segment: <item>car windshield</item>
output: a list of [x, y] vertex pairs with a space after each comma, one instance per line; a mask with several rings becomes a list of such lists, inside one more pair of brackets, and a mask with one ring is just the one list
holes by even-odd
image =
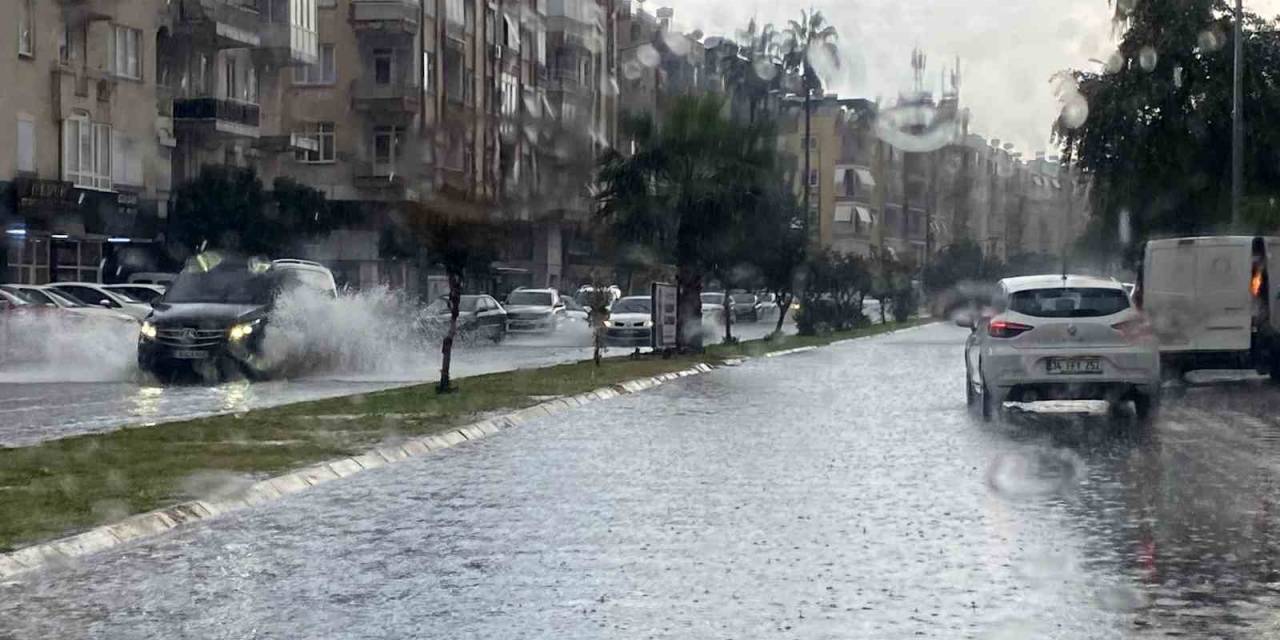
[[148, 303], [152, 302], [161, 297], [161, 292], [145, 287], [112, 287], [108, 289], [117, 294], [123, 294], [135, 300]]
[[724, 294], [720, 293], [703, 293], [701, 296], [701, 300], [703, 304], [724, 305]]
[[53, 301], [44, 296], [41, 292], [10, 287], [3, 287], [3, 290], [26, 303], [41, 305], [54, 305]]
[[563, 299], [566, 309], [574, 311], [584, 311], [587, 309], [576, 300], [572, 298], [565, 298]]
[[734, 294], [731, 296], [734, 303], [752, 303], [756, 302], [756, 297], [752, 294]]
[[[445, 295], [432, 301], [425, 309], [427, 313], [435, 315], [445, 315], [449, 314], [448, 299]], [[476, 311], [479, 298], [478, 296], [462, 296], [459, 301], [459, 310], [462, 314]]]
[[41, 289], [39, 290], [28, 290], [29, 292], [38, 293], [45, 295], [60, 306], [71, 308], [87, 308], [90, 306], [81, 302], [77, 299], [71, 296], [62, 294], [61, 292], [51, 289]]
[[1018, 291], [1011, 294], [1009, 300], [1009, 309], [1028, 316], [1051, 318], [1075, 318], [1108, 316], [1129, 308], [1130, 304], [1128, 296], [1122, 289], [1102, 288], [1050, 288], [1042, 289]]
[[249, 305], [264, 305], [270, 303], [280, 288], [281, 280], [278, 274], [272, 272], [252, 271], [245, 266], [225, 265], [206, 271], [196, 269], [182, 271], [170, 285], [160, 301], [169, 304], [206, 303]]
[[614, 303], [610, 311], [611, 314], [635, 313], [647, 314], [651, 313], [651, 300], [648, 298], [624, 298]]
[[514, 291], [508, 297], [507, 304], [513, 306], [519, 305], [538, 306], [551, 306], [553, 303], [553, 295], [547, 292], [525, 291]]

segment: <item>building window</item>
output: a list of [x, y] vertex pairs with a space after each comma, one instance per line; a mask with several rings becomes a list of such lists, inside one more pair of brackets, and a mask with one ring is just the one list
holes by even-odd
[[845, 169], [843, 172], [843, 179], [844, 195], [847, 197], [853, 197], [856, 193], [856, 176], [853, 169]]
[[397, 161], [401, 154], [404, 131], [403, 127], [383, 126], [374, 127], [373, 136], [373, 160], [375, 175], [390, 175], [395, 173]]
[[111, 125], [100, 123], [93, 123], [85, 116], [81, 115], [66, 119], [63, 123], [63, 179], [82, 187], [108, 190], [112, 188], [110, 158], [111, 160]]
[[335, 161], [336, 155], [335, 124], [331, 122], [320, 122], [315, 124], [305, 133], [318, 142], [318, 149], [314, 151], [298, 151], [296, 157], [298, 161], [308, 163], [331, 163]]
[[387, 85], [392, 82], [394, 62], [394, 52], [389, 49], [375, 49], [373, 52], [373, 60], [374, 82], [379, 85]]
[[141, 146], [137, 138], [125, 135], [118, 131], [114, 131], [111, 146], [111, 159], [112, 177], [114, 185], [122, 185], [143, 186], [143, 166]]
[[318, 50], [318, 61], [314, 64], [298, 66], [294, 67], [294, 83], [305, 85], [327, 85], [336, 83], [336, 67], [335, 44], [320, 44]]
[[118, 76], [134, 79], [141, 79], [141, 67], [140, 58], [141, 34], [140, 30], [118, 25], [113, 25], [111, 53], [112, 57], [111, 66], [112, 73]]
[[60, 35], [59, 48], [59, 63], [69, 65], [82, 61], [84, 57], [84, 48], [86, 36], [84, 25], [74, 26], [69, 24], [64, 27]]
[[467, 105], [474, 105], [475, 74], [473, 70], [466, 69], [463, 75], [463, 102]]
[[474, 3], [470, 2], [466, 2], [464, 6], [464, 29], [466, 33], [474, 33], [476, 20]]
[[809, 186], [814, 187], [819, 186], [819, 178], [820, 174], [818, 169], [810, 169], [809, 174]]
[[18, 55], [28, 57], [34, 57], [35, 49], [34, 22], [34, 0], [18, 0], [17, 30], [18, 42]]
[[47, 284], [49, 280], [49, 241], [44, 238], [38, 238], [28, 237], [9, 242], [8, 251], [8, 276], [7, 281], [22, 284]]
[[17, 145], [16, 166], [18, 172], [36, 173], [35, 126], [34, 120], [20, 115], [17, 121]]
[[497, 42], [496, 37], [496, 12], [492, 7], [488, 7], [485, 12], [484, 36], [486, 44], [493, 44]]
[[229, 99], [237, 99], [237, 66], [235, 58], [228, 56], [224, 62], [224, 96]]

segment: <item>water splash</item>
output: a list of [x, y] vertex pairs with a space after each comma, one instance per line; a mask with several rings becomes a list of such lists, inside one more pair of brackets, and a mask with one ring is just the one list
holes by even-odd
[[131, 380], [134, 376], [139, 323], [131, 320], [92, 316], [60, 311], [30, 313], [22, 312], [0, 314], [0, 382], [13, 383], [62, 382], [102, 382]]

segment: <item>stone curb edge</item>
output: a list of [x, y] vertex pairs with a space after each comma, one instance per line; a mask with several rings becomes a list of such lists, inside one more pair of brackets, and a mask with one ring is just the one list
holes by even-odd
[[[714, 371], [716, 367], [700, 362], [692, 368], [646, 378], [633, 379], [576, 395], [553, 399], [500, 416], [469, 424], [443, 433], [413, 438], [398, 444], [381, 446], [359, 455], [315, 464], [255, 483], [234, 497], [186, 502], [134, 516], [67, 537], [23, 548], [0, 556], [0, 581], [52, 564], [61, 564], [139, 539], [155, 536], [185, 524], [269, 502], [314, 486], [387, 465], [425, 456], [430, 453], [493, 434], [536, 418], [544, 417], [589, 404], [651, 389], [669, 381]], [[913, 330], [928, 325], [922, 325], [833, 342], [829, 346]], [[807, 346], [762, 354], [768, 358], [813, 351], [818, 346]], [[735, 358], [725, 363], [731, 367], [743, 362], [748, 358]]]
[[0, 581], [48, 565], [61, 564], [132, 541], [157, 535], [185, 524], [268, 502], [328, 482], [380, 467], [416, 458], [472, 440], [476, 440], [534, 419], [556, 414], [584, 405], [654, 388], [666, 382], [713, 371], [716, 367], [700, 362], [692, 368], [651, 377], [630, 380], [576, 395], [558, 398], [441, 433], [413, 438], [397, 444], [385, 445], [355, 456], [315, 464], [257, 482], [233, 497], [190, 501], [130, 517], [115, 523], [99, 526], [81, 533], [0, 555]]

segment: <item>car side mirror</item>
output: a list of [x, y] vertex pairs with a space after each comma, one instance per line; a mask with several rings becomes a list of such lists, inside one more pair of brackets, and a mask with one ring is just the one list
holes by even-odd
[[113, 306], [110, 300], [104, 298], [99, 301], [98, 304], [103, 307], [108, 308], [112, 308]]

